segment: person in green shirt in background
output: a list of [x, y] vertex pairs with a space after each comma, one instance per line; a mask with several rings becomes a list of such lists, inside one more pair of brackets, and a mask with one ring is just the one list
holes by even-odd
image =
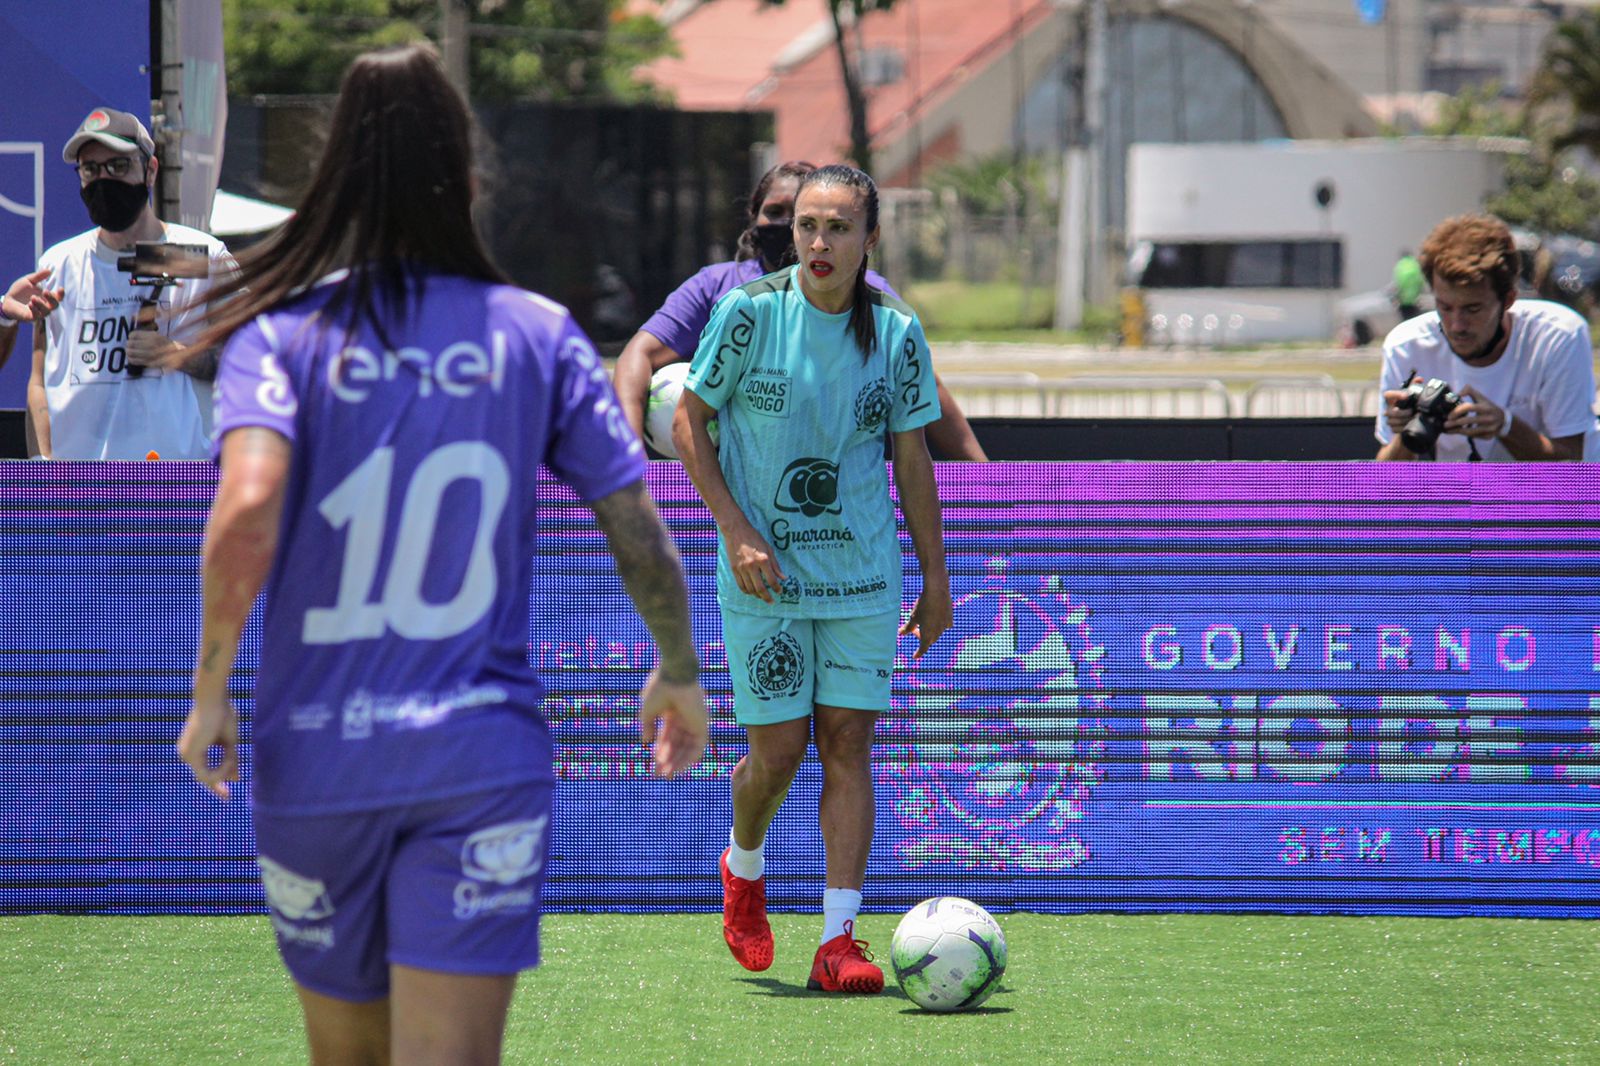
[[1394, 267], [1392, 284], [1393, 296], [1402, 322], [1415, 317], [1420, 313], [1419, 300], [1425, 284], [1424, 274], [1418, 261], [1409, 250], [1402, 249]]

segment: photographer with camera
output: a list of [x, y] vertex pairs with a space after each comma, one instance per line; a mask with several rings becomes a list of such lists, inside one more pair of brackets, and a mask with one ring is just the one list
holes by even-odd
[[1583, 458], [1585, 441], [1595, 433], [1593, 355], [1587, 321], [1567, 307], [1548, 301], [1516, 298], [1519, 257], [1508, 227], [1490, 215], [1468, 215], [1447, 219], [1435, 228], [1421, 247], [1420, 264], [1435, 297], [1436, 310], [1399, 324], [1385, 339], [1381, 383], [1385, 406], [1377, 421], [1378, 460], [1576, 461]]
[[[34, 322], [33, 359], [26, 399], [31, 454], [44, 458], [79, 459], [206, 459], [210, 456], [211, 384], [216, 368], [215, 354], [188, 346], [203, 324], [202, 298], [210, 282], [205, 275], [232, 266], [225, 246], [207, 233], [159, 220], [150, 200], [159, 166], [152, 137], [136, 116], [107, 108], [92, 110], [63, 148], [63, 160], [78, 170], [81, 196], [95, 228], [50, 247], [27, 280], [59, 306], [29, 299], [29, 321]], [[199, 263], [176, 268], [168, 243], [195, 246]], [[3, 308], [14, 311], [21, 304], [8, 298]]]

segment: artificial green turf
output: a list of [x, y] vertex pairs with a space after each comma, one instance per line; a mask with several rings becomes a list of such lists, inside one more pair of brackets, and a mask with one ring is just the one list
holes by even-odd
[[[722, 947], [716, 915], [558, 915], [545, 920], [545, 966], [522, 979], [507, 1030], [506, 1062], [581, 1064], [988, 1063], [1417, 1063], [1600, 1063], [1600, 954], [1595, 923], [1578, 921], [1241, 916], [1052, 916], [998, 915], [1009, 939], [1010, 965], [1000, 990], [978, 1012], [944, 1016], [918, 1012], [893, 986], [881, 997], [833, 997], [803, 990], [821, 919], [777, 914], [778, 961], [763, 975], [741, 971]], [[305, 1058], [296, 1003], [262, 918], [27, 918], [0, 919], [0, 1064], [300, 1062]], [[886, 955], [893, 916], [866, 915], [860, 929]]]

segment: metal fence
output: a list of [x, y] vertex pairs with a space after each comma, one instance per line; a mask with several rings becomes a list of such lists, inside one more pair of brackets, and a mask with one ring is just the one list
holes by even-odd
[[1098, 376], [1046, 379], [1032, 372], [956, 373], [942, 374], [942, 380], [967, 415], [977, 417], [1046, 418], [1259, 418], [1376, 416], [1381, 398], [1376, 386], [1343, 384], [1328, 375], [1267, 377], [1231, 381], [1221, 377], [1187, 377], [1144, 375]]
[[[1056, 208], [1050, 203], [1025, 204], [1015, 199], [1000, 213], [981, 213], [968, 208], [948, 189], [942, 195], [925, 189], [884, 189], [880, 200], [881, 239], [878, 268], [898, 290], [937, 294], [935, 298], [917, 301], [917, 312], [929, 326], [978, 325], [988, 328], [1023, 328], [1047, 326], [1052, 323], [1055, 294], [1057, 239]], [[939, 283], [957, 283], [942, 291]]]

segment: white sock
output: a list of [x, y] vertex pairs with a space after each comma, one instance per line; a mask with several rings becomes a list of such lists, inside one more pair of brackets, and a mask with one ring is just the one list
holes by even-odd
[[730, 828], [729, 841], [728, 866], [731, 873], [735, 876], [743, 879], [754, 880], [760, 879], [764, 873], [764, 842], [752, 850], [743, 849], [735, 840]]
[[835, 888], [826, 888], [823, 897], [823, 910], [825, 923], [822, 944], [847, 932], [847, 924], [851, 927], [849, 931], [853, 932], [853, 924], [862, 904], [862, 893], [858, 890]]

